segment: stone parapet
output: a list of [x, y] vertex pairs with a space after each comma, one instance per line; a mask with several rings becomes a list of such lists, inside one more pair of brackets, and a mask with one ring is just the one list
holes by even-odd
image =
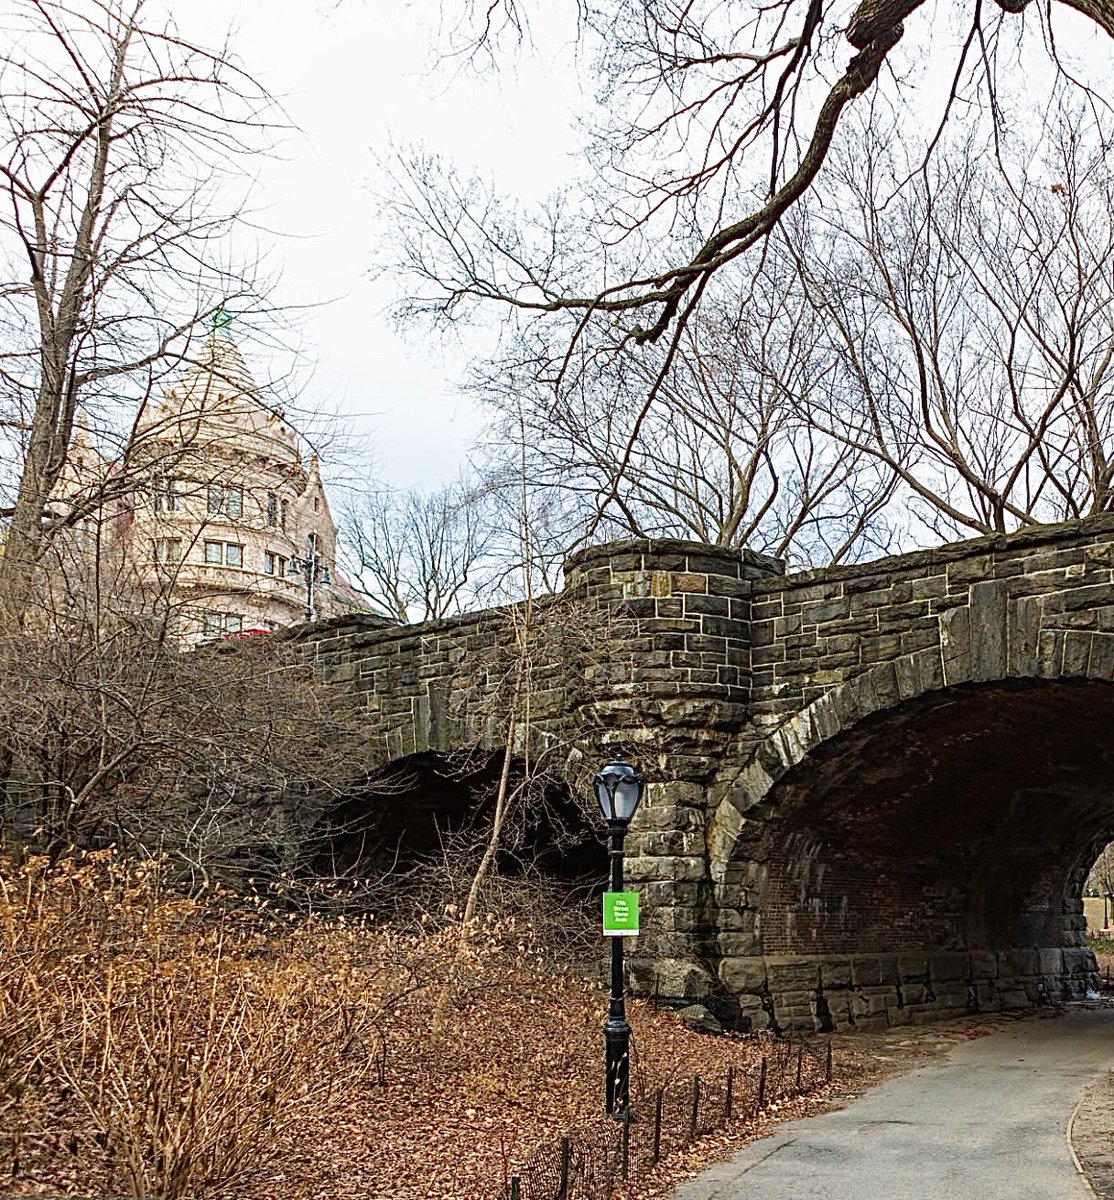
[[[778, 574], [783, 568], [777, 560], [748, 551], [720, 549], [678, 540], [633, 540], [586, 548], [565, 562], [565, 591], [609, 611], [614, 624], [607, 659], [585, 669], [594, 717], [605, 725], [658, 732], [672, 742], [673, 775], [684, 778], [705, 778], [715, 767], [715, 752], [708, 735], [740, 728], [747, 718], [750, 683], [750, 651], [751, 593], [755, 582]], [[689, 752], [681, 746], [687, 736], [693, 740]]]

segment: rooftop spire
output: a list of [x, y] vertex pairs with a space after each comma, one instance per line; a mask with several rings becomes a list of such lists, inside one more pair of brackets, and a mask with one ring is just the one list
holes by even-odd
[[222, 335], [230, 339], [232, 334], [229, 331], [233, 321], [233, 316], [222, 304], [215, 311], [213, 315], [213, 330], [214, 336]]

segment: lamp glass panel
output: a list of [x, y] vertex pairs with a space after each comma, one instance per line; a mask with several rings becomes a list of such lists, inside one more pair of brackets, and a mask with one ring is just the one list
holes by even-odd
[[602, 814], [605, 820], [613, 820], [613, 815], [608, 788], [602, 774], [597, 774], [593, 780], [593, 788]]
[[594, 778], [593, 785], [600, 808], [605, 820], [612, 821], [629, 822], [636, 810], [642, 794], [642, 779], [628, 763], [614, 762], [606, 765]]
[[642, 788], [640, 779], [636, 776], [621, 779], [615, 789], [614, 804], [616, 818], [625, 821], [630, 821], [634, 815], [640, 801]]

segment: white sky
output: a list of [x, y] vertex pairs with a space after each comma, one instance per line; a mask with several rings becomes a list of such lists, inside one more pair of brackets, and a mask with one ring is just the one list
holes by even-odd
[[282, 100], [292, 122], [301, 130], [282, 146], [284, 160], [263, 164], [257, 202], [265, 207], [260, 219], [281, 236], [260, 238], [282, 275], [280, 298], [285, 304], [322, 306], [300, 318], [307, 406], [339, 411], [374, 461], [375, 472], [389, 485], [430, 487], [451, 480], [462, 467], [483, 419], [473, 406], [454, 392], [466, 364], [462, 351], [416, 330], [401, 337], [383, 317], [397, 286], [388, 279], [369, 279], [377, 225], [371, 189], [381, 181], [376, 161], [388, 158], [392, 144], [422, 143], [526, 199], [542, 198], [561, 183], [575, 140], [571, 117], [578, 103], [571, 20], [565, 37], [559, 20], [540, 21], [549, 32], [544, 59], [527, 46], [518, 57], [518, 70], [483, 79], [432, 59], [439, 4], [434, 0], [406, 4], [361, 0], [191, 0], [174, 8], [183, 32], [214, 44], [232, 24], [235, 48], [249, 71]]
[[[382, 182], [376, 160], [389, 158], [392, 144], [419, 143], [451, 159], [463, 172], [492, 178], [502, 192], [527, 202], [543, 198], [569, 177], [577, 145], [576, 116], [583, 108], [575, 49], [575, 6], [571, 0], [533, 0], [533, 44], [520, 47], [513, 69], [479, 77], [432, 58], [442, 0], [191, 0], [173, 5], [184, 33], [215, 44], [231, 23], [236, 48], [248, 69], [281, 100], [300, 133], [281, 147], [285, 160], [263, 164], [259, 198], [275, 236], [260, 239], [282, 272], [280, 299], [287, 304], [316, 305], [301, 321], [306, 406], [338, 411], [365, 448], [376, 475], [389, 485], [431, 487], [450, 480], [463, 467], [483, 417], [455, 391], [466, 365], [466, 353], [417, 330], [401, 337], [383, 317], [399, 286], [389, 279], [370, 280], [377, 220], [371, 189]], [[1068, 44], [1104, 64], [1113, 60], [1108, 39], [1056, 6], [1061, 50]], [[924, 36], [920, 23], [937, 25], [944, 0], [912, 18], [905, 39], [912, 44]], [[939, 94], [949, 81], [921, 63], [921, 90]], [[262, 378], [280, 365], [256, 363]]]

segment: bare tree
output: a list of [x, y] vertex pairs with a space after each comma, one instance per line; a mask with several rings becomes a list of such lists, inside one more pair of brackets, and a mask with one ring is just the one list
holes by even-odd
[[[730, 547], [748, 546], [796, 561], [837, 561], [889, 546], [889, 531], [882, 513], [897, 483], [892, 473], [865, 453], [815, 429], [801, 414], [796, 400], [822, 385], [830, 364], [814, 350], [821, 338], [820, 319], [793, 283], [791, 263], [770, 257], [750, 283], [746, 299], [722, 294], [687, 328], [659, 387], [660, 403], [644, 412], [643, 397], [662, 367], [657, 349], [586, 357], [577, 367], [574, 383], [555, 394], [531, 373], [546, 362], [544, 351], [494, 366], [479, 389], [501, 416], [499, 449], [510, 481], [519, 465], [534, 495], [554, 498], [550, 509], [561, 515], [550, 527], [554, 553], [566, 552], [592, 529], [615, 536], [682, 537]], [[625, 457], [622, 487], [612, 489], [615, 467]]]
[[1107, 845], [1100, 854], [1092, 866], [1087, 878], [1085, 888], [1085, 894], [1100, 896], [1106, 899], [1114, 896], [1114, 845]]
[[5, 714], [4, 734], [12, 762], [3, 793], [3, 833], [17, 843], [52, 847], [114, 844], [141, 853], [164, 851], [184, 873], [200, 881], [295, 868], [310, 847], [312, 829], [322, 807], [382, 759], [340, 692], [316, 677], [291, 645], [247, 639], [183, 653], [175, 631], [186, 603], [175, 586], [179, 563], [160, 563], [157, 578], [129, 552], [109, 515], [51, 539], [46, 587], [36, 594], [34, 624], [5, 630], [0, 645], [0, 704]]
[[342, 516], [342, 528], [345, 562], [357, 589], [386, 614], [402, 623], [439, 619], [464, 610], [471, 603], [475, 603], [483, 582], [482, 566], [492, 535], [482, 486], [462, 481], [429, 493], [376, 490], [352, 501]]
[[[457, 320], [474, 303], [495, 302], [518, 314], [562, 316], [570, 341], [605, 339], [646, 346], [664, 338], [675, 354], [683, 327], [703, 302], [711, 279], [765, 241], [786, 214], [815, 185], [853, 100], [877, 91], [884, 67], [922, 63], [930, 50], [925, 41], [896, 56], [907, 19], [923, 7], [922, 0], [780, 0], [768, 6], [734, 0], [603, 0], [579, 5], [582, 41], [597, 55], [601, 122], [589, 145], [594, 171], [576, 198], [568, 197], [527, 220], [480, 182], [462, 178], [430, 156], [416, 153], [400, 165], [397, 206], [400, 217], [399, 265], [411, 280], [406, 310]], [[959, 98], [968, 105], [975, 85], [987, 88], [975, 101], [995, 110], [1004, 100], [997, 80], [997, 36], [1043, 38], [1047, 59], [1058, 65], [1055, 5], [1017, 21], [1029, 0], [998, 0], [995, 10], [976, 3], [962, 16], [956, 50], [939, 65], [951, 84], [943, 120]], [[493, 5], [467, 5], [474, 43], [488, 46], [501, 31], [519, 32], [531, 6], [506, 0]], [[1105, 0], [1064, 0], [1064, 9], [1074, 9], [1114, 37], [1114, 7]], [[665, 353], [656, 380], [664, 382], [671, 353]], [[932, 22], [938, 27], [952, 18], [942, 11]]]
[[819, 354], [829, 363], [817, 386], [799, 394], [799, 409], [811, 425], [840, 439], [852, 454], [868, 454], [895, 476], [912, 509], [935, 536], [1008, 531], [1026, 524], [1082, 517], [1114, 506], [1114, 175], [1109, 168], [1110, 142], [1094, 121], [1065, 110], [1032, 142], [994, 160], [990, 142], [971, 135], [897, 190], [909, 171], [909, 158], [875, 128], [862, 134], [870, 154], [841, 156], [838, 187], [828, 203], [814, 203], [807, 217], [788, 226], [782, 244], [796, 264], [799, 294], [814, 307]]
[[255, 280], [230, 264], [228, 234], [238, 224], [246, 183], [236, 165], [261, 146], [269, 103], [261, 88], [237, 66], [227, 47], [207, 49], [147, 14], [143, 0], [92, 0], [78, 9], [60, 0], [11, 0], [4, 24], [11, 35], [0, 55], [0, 175], [4, 183], [0, 212], [0, 402], [13, 460], [18, 462], [0, 572], [0, 596], [7, 619], [21, 621], [32, 593], [34, 572], [59, 524], [49, 507], [71, 442], [79, 406], [122, 432], [125, 446], [158, 382], [204, 340], [194, 333], [225, 305], [244, 308], [257, 304]]

